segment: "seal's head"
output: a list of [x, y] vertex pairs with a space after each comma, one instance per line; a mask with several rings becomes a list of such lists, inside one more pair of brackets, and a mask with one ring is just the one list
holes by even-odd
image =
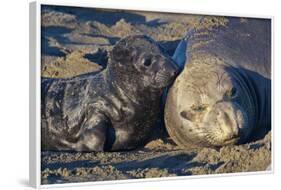
[[219, 64], [196, 63], [186, 65], [184, 70], [175, 81], [173, 86], [169, 93], [165, 113], [167, 129], [171, 136], [175, 138], [178, 144], [186, 146], [189, 145], [213, 147], [226, 145], [244, 141], [251, 131], [254, 124], [254, 118], [253, 116], [255, 109], [254, 101], [251, 95], [251, 92], [242, 75], [237, 68], [232, 67], [225, 64]]
[[127, 37], [121, 40], [114, 46], [110, 56], [110, 60], [109, 69], [111, 74], [115, 81], [118, 81], [118, 85], [128, 90], [132, 91], [148, 89], [158, 90], [162, 89], [167, 86], [173, 81], [175, 77], [177, 72], [177, 68], [175, 64], [171, 58], [166, 54], [162, 47], [158, 45], [155, 41], [148, 37], [143, 35], [136, 35]]

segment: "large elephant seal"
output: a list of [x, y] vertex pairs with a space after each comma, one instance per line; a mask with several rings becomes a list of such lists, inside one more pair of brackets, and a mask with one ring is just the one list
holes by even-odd
[[41, 103], [42, 131], [41, 133], [43, 150], [61, 150], [84, 151], [105, 151], [126, 150], [135, 148], [145, 143], [151, 133], [152, 128], [157, 119], [158, 115], [160, 99], [163, 89], [173, 81], [177, 73], [177, 68], [173, 61], [155, 41], [148, 37], [139, 35], [127, 37], [121, 40], [114, 46], [109, 58], [109, 62], [106, 69], [98, 73], [92, 73], [68, 79], [43, 79], [41, 85]]
[[242, 143], [248, 140], [256, 129], [271, 127], [271, 20], [267, 19], [244, 19], [228, 17], [206, 17], [196, 31], [188, 41], [187, 53], [188, 57], [183, 71], [177, 78], [169, 91], [165, 108], [165, 122], [167, 130], [172, 139], [179, 145], [186, 148], [201, 147], [217, 147], [229, 144]]

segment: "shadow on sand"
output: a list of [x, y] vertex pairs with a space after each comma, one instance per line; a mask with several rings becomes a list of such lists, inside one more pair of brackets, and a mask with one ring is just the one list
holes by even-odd
[[76, 7], [58, 6], [53, 6], [47, 5], [49, 6], [43, 6], [42, 9], [43, 11], [47, 11], [51, 10], [69, 14], [75, 15], [77, 20], [80, 21], [97, 21], [107, 25], [110, 26], [114, 25], [115, 23], [121, 19], [124, 19], [126, 22], [131, 23], [144, 23], [146, 20], [144, 16], [128, 12], [126, 12], [122, 10], [100, 9], [90, 8], [85, 8], [81, 9], [80, 7]]

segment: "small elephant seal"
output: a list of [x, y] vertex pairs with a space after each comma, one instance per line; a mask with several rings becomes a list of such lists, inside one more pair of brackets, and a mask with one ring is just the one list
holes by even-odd
[[60, 150], [83, 151], [107, 151], [126, 150], [133, 149], [145, 143], [150, 135], [158, 116], [160, 100], [163, 89], [174, 81], [177, 73], [177, 68], [174, 62], [156, 42], [147, 36], [138, 35], [127, 37], [119, 41], [113, 48], [110, 54], [107, 68], [98, 73], [92, 73], [75, 77], [70, 79], [43, 79], [41, 83], [41, 122], [42, 150]]
[[[226, 145], [246, 142], [254, 138], [250, 138], [258, 129], [265, 128], [270, 129], [271, 123], [271, 20], [267, 19], [245, 19], [226, 17], [206, 17], [204, 22], [197, 28], [195, 33], [189, 38], [187, 50], [188, 58], [183, 71], [176, 79], [169, 91], [165, 107], [165, 123], [167, 131], [173, 140], [179, 145], [185, 148], [206, 147], [218, 147]], [[214, 23], [211, 27], [206, 27], [211, 23]]]

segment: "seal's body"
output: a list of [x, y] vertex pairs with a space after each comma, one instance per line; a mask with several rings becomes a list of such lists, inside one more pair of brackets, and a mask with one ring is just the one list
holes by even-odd
[[[165, 110], [165, 120], [167, 131], [176, 143], [187, 148], [192, 147], [203, 146], [210, 147], [245, 142], [255, 129], [260, 128], [270, 127], [271, 123], [271, 21], [266, 19], [245, 19], [218, 17], [210, 18], [206, 17], [206, 19], [189, 40], [189, 45], [187, 50], [188, 58], [184, 70], [177, 78], [168, 94]], [[210, 27], [206, 27], [209, 23], [215, 23]]]
[[106, 69], [98, 73], [92, 73], [68, 79], [43, 79], [41, 85], [42, 97], [41, 95], [42, 123], [42, 150], [49, 150], [99, 151], [105, 151], [126, 150], [135, 148], [140, 145], [144, 144], [147, 139], [158, 116], [159, 106], [161, 94], [164, 88], [172, 82], [176, 74], [177, 69], [174, 63], [154, 41], [146, 36], [133, 36], [122, 39], [115, 45], [110, 55], [109, 63]]

